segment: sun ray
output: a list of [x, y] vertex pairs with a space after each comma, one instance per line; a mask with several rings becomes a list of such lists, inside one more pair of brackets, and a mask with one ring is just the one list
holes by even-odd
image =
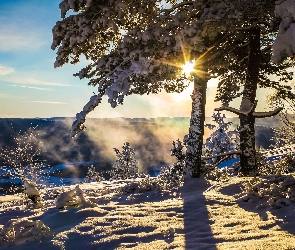
[[182, 64], [182, 69], [183, 73], [187, 76], [185, 77], [189, 77], [190, 76], [193, 71], [194, 73], [195, 68], [194, 70], [195, 65], [195, 61], [193, 60], [194, 61], [190, 61], [186, 62], [183, 66]]
[[179, 61], [170, 60], [170, 61], [163, 59], [152, 59], [162, 64], [170, 65], [171, 66], [179, 69], [179, 75], [183, 75], [187, 78], [191, 78], [193, 76], [197, 76], [202, 78], [206, 76], [209, 72], [202, 70], [204, 62], [204, 57], [215, 47], [213, 46], [212, 46], [208, 48], [202, 53], [197, 56], [192, 58], [191, 52], [191, 48], [186, 48], [183, 41], [182, 41], [181, 37], [178, 36], [180, 46], [182, 55], [182, 59], [177, 57]]

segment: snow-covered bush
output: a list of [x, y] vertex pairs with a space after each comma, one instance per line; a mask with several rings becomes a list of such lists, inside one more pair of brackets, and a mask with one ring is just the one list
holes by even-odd
[[137, 177], [139, 170], [137, 166], [137, 162], [135, 158], [135, 154], [134, 149], [129, 146], [131, 145], [127, 142], [123, 144], [122, 151], [121, 153], [118, 149], [114, 148], [115, 154], [116, 152], [117, 159], [113, 165], [111, 170], [110, 171], [111, 180], [120, 179], [125, 179]]
[[218, 164], [222, 161], [229, 158], [238, 156], [234, 154], [232, 155], [228, 155], [218, 156], [218, 155], [236, 151], [238, 151], [239, 147], [239, 135], [237, 130], [230, 130], [230, 126], [232, 125], [232, 122], [226, 122], [225, 119], [227, 117], [219, 112], [212, 114], [213, 121], [218, 125], [206, 124], [205, 126], [209, 128], [209, 129], [213, 131], [210, 135], [206, 140], [206, 141], [203, 145], [203, 150], [202, 155], [205, 157], [217, 156], [213, 158], [209, 158], [205, 160], [206, 164]]
[[184, 181], [184, 177], [183, 164], [179, 162], [178, 162], [171, 165], [165, 166], [161, 168], [160, 174], [157, 176], [156, 181], [156, 186], [157, 186], [159, 190], [171, 192], [172, 193], [176, 191], [182, 186]]
[[222, 171], [224, 171], [227, 175], [233, 177], [233, 176], [237, 176], [239, 175], [240, 167], [240, 163], [238, 162], [233, 163], [231, 166], [227, 166], [222, 169]]
[[38, 243], [40, 242], [40, 238], [44, 237], [48, 235], [50, 231], [50, 228], [43, 223], [42, 221], [38, 220], [34, 221], [24, 218], [20, 218], [16, 219], [12, 219], [8, 221], [0, 231], [0, 235], [4, 241], [8, 242], [10, 244], [16, 244], [26, 242], [30, 240], [34, 240]]
[[183, 184], [185, 173], [184, 167], [185, 163], [185, 155], [183, 152], [184, 147], [180, 141], [177, 140], [172, 142], [173, 148], [170, 149], [171, 155], [177, 157], [177, 162], [171, 165], [168, 165], [161, 167], [159, 175], [155, 177], [151, 177], [147, 174], [136, 175], [139, 177], [135, 182], [130, 185], [126, 186], [123, 191], [127, 193], [132, 193], [130, 192], [139, 193], [150, 191], [157, 191], [161, 193], [168, 193], [172, 194], [176, 192]]
[[55, 203], [56, 208], [60, 209], [64, 208], [75, 207], [94, 207], [97, 205], [95, 204], [86, 198], [84, 197], [84, 193], [79, 186], [78, 184], [74, 189], [69, 190], [62, 193], [56, 198]]
[[19, 132], [17, 136], [14, 137], [15, 147], [11, 148], [0, 148], [0, 158], [4, 161], [4, 165], [1, 169], [5, 170], [5, 175], [11, 179], [19, 179], [23, 182], [28, 181], [31, 183], [35, 183], [45, 181], [45, 176], [41, 174], [44, 167], [45, 167], [43, 161], [39, 158], [41, 154], [41, 142], [37, 138], [35, 131], [36, 127], [30, 127], [29, 130], [23, 133]]
[[170, 168], [177, 168], [183, 176], [180, 178], [183, 178], [188, 177], [192, 175], [191, 170], [186, 164], [186, 158], [187, 156], [185, 152], [184, 154], [184, 151], [187, 152], [189, 137], [189, 135], [185, 135], [182, 143], [178, 138], [177, 140], [172, 142], [173, 148], [170, 149], [171, 155], [171, 156], [175, 156], [177, 160], [177, 162], [172, 165], [176, 165], [174, 166], [170, 166]]
[[288, 154], [286, 154], [279, 157], [279, 159], [270, 161], [264, 162], [264, 164], [260, 164], [259, 169], [259, 174], [262, 175], [281, 175], [290, 173], [295, 172], [295, 157], [290, 153]]
[[232, 154], [239, 151], [239, 135], [237, 130], [230, 130], [230, 126], [232, 125], [232, 122], [226, 122], [225, 119], [226, 117], [219, 112], [212, 114], [213, 121], [217, 125], [211, 124], [204, 125], [209, 128], [212, 132], [206, 140], [203, 146], [202, 155], [203, 163], [202, 170], [201, 174], [206, 178], [214, 180], [220, 180], [218, 179], [228, 178], [228, 175], [233, 175], [235, 171], [226, 168], [222, 169], [218, 169], [218, 165], [223, 161], [228, 159], [237, 157], [237, 154]]
[[29, 181], [25, 180], [24, 183], [24, 192], [27, 197], [31, 200], [35, 208], [42, 207], [42, 199], [39, 192], [36, 187], [35, 183], [33, 183]]
[[70, 189], [72, 190], [66, 191], [62, 193], [56, 198], [55, 203], [56, 208], [61, 208], [59, 209], [66, 207], [75, 207], [80, 205], [80, 199], [75, 194], [75, 189]]
[[273, 176], [259, 177], [261, 178], [256, 177], [252, 178], [248, 181], [243, 184], [243, 194], [242, 200], [249, 202], [257, 202], [257, 208], [262, 207], [270, 206], [275, 208], [279, 208], [283, 206], [289, 206], [292, 202], [294, 205], [295, 199], [295, 179], [293, 175], [281, 175], [277, 176]]
[[102, 174], [96, 171], [94, 166], [92, 165], [88, 167], [88, 171], [86, 176], [85, 178], [85, 182], [89, 183], [92, 182], [99, 182], [105, 180], [105, 179]]
[[183, 184], [183, 175], [182, 168], [177, 163], [167, 166], [162, 167], [159, 175], [155, 177], [151, 177], [151, 176], [147, 174], [143, 174], [138, 178], [134, 179], [133, 183], [127, 183], [127, 185], [118, 190], [118, 193], [142, 193], [152, 191], [163, 194], [167, 194], [174, 195]]
[[144, 175], [142, 175], [140, 180], [138, 184], [138, 190], [141, 192], [143, 192], [155, 190], [160, 190], [159, 185], [158, 187], [157, 178], [159, 177], [150, 177], [150, 175], [146, 174]]
[[184, 147], [185, 147], [179, 139], [176, 139], [178, 140], [172, 142], [173, 148], [170, 149], [171, 155], [171, 156], [175, 156], [176, 157], [178, 162], [183, 162], [185, 159], [185, 155], [183, 151]]
[[79, 186], [78, 184], [75, 188], [75, 192], [76, 196], [80, 199], [78, 199], [79, 201], [79, 205], [83, 207], [94, 207], [98, 206], [96, 204], [92, 202], [84, 196], [84, 192], [82, 190]]

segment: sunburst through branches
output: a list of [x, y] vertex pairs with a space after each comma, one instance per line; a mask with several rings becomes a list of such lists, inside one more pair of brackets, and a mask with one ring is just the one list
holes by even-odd
[[183, 66], [182, 64], [182, 71], [185, 75], [186, 77], [190, 77], [191, 74], [194, 70], [195, 65], [195, 61], [194, 60], [186, 62]]

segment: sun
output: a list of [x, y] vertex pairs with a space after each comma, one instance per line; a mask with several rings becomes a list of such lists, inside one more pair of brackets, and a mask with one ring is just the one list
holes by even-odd
[[190, 61], [186, 62], [183, 66], [182, 64], [182, 72], [187, 76], [185, 77], [189, 77], [194, 70], [195, 66], [195, 60]]

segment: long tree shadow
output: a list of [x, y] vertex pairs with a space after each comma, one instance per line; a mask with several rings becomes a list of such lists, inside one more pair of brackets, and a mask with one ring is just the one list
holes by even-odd
[[185, 236], [185, 249], [194, 249], [203, 250], [201, 249], [212, 250], [217, 249], [216, 244], [221, 241], [215, 238], [210, 226], [211, 222], [210, 223], [207, 207], [209, 204], [204, 195], [204, 191], [207, 190], [210, 185], [202, 178], [198, 178], [196, 179], [192, 179], [186, 180], [187, 183], [180, 190], [183, 201], [184, 232]]

